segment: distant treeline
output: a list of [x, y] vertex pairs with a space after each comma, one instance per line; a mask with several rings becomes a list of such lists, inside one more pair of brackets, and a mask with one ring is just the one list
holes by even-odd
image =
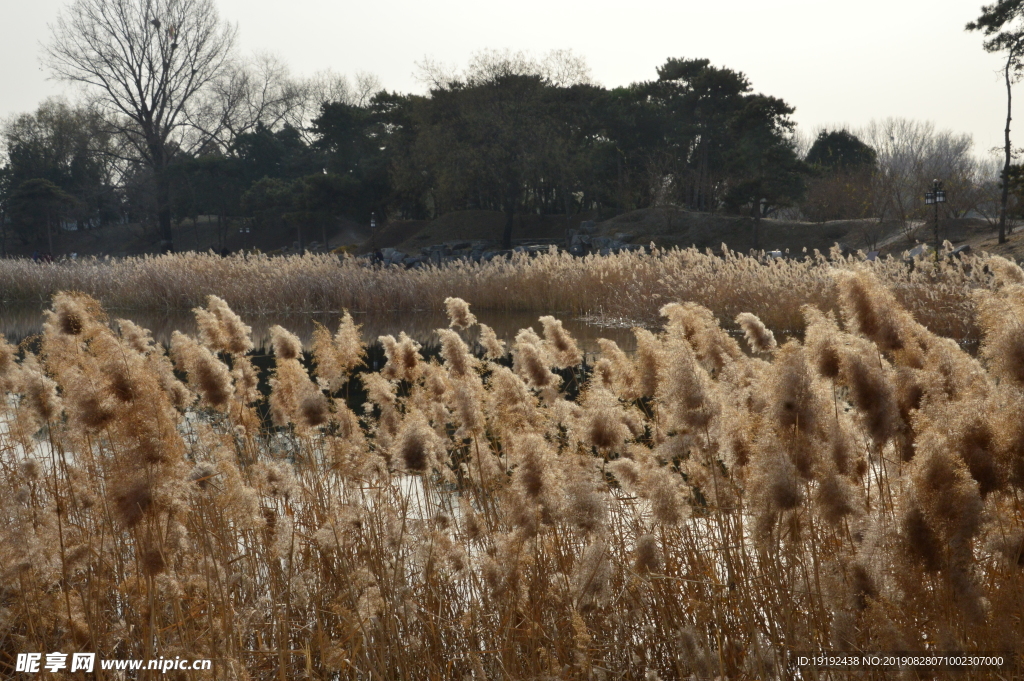
[[[657, 79], [611, 89], [592, 83], [582, 61], [561, 52], [541, 64], [520, 54], [484, 53], [462, 74], [424, 67], [430, 86], [425, 96], [380, 90], [357, 97], [347, 88], [293, 88], [263, 67], [263, 90], [277, 92], [239, 122], [238, 96], [226, 91], [209, 101], [234, 116], [208, 133], [197, 122], [191, 145], [172, 148], [164, 173], [174, 221], [197, 223], [199, 216], [214, 216], [221, 231], [240, 218], [252, 229], [291, 227], [313, 239], [341, 216], [360, 222], [427, 218], [462, 209], [492, 209], [506, 214], [505, 242], [510, 239], [514, 215], [520, 212], [610, 215], [666, 202], [708, 212], [722, 211], [762, 218], [788, 208], [790, 216], [818, 220], [877, 217], [909, 223], [922, 213], [923, 183], [938, 175], [950, 182], [950, 211], [959, 217], [973, 210], [991, 213], [995, 183], [972, 157], [970, 137], [936, 132], [928, 125], [889, 120], [857, 135], [845, 130], [824, 131], [801, 149], [790, 117], [795, 108], [778, 98], [756, 92], [742, 73], [698, 59], [670, 59], [657, 69]], [[61, 228], [91, 228], [114, 221], [148, 221], [155, 213], [153, 169], [136, 157], [98, 111], [49, 100], [38, 111], [6, 122], [2, 134], [6, 157], [0, 173], [3, 238], [50, 248]], [[260, 87], [250, 77], [242, 91], [251, 98]]]

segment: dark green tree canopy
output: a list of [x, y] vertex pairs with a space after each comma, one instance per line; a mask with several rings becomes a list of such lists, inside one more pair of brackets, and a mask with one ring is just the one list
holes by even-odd
[[47, 100], [34, 112], [18, 116], [5, 124], [0, 135], [0, 146], [6, 148], [8, 161], [6, 165], [11, 191], [31, 179], [45, 179], [72, 198], [76, 209], [74, 219], [101, 221], [111, 218], [116, 203], [110, 159], [111, 143], [100, 113], [86, 107], [73, 106], [61, 100]]
[[33, 242], [39, 245], [45, 245], [52, 253], [54, 245], [54, 233], [59, 228], [60, 222], [72, 214], [76, 205], [75, 199], [51, 181], [40, 177], [23, 182], [12, 191], [8, 203], [8, 209], [16, 230], [25, 244]]
[[273, 178], [293, 178], [323, 169], [323, 162], [303, 139], [299, 131], [287, 124], [278, 130], [272, 130], [259, 124], [254, 131], [238, 135], [231, 146], [230, 153], [237, 161], [238, 170], [246, 183], [250, 184], [266, 177]]
[[988, 39], [984, 46], [987, 51], [996, 52], [1014, 48], [1018, 46], [1022, 37], [1022, 26], [1012, 26], [1013, 22], [1020, 22], [1024, 17], [1024, 0], [1000, 0], [994, 4], [982, 6], [981, 13], [978, 19], [967, 24], [965, 28], [970, 31], [981, 31]]
[[857, 136], [846, 130], [823, 131], [818, 134], [805, 159], [806, 163], [819, 169], [831, 171], [849, 171], [874, 166], [876, 159], [876, 153], [874, 149], [860, 140]]
[[726, 196], [726, 203], [737, 211], [744, 205], [749, 205], [753, 216], [758, 219], [778, 207], [791, 205], [803, 196], [806, 167], [798, 158], [789, 135], [793, 125], [788, 116], [795, 110], [780, 99], [763, 95], [750, 95], [745, 98], [744, 107], [732, 120], [732, 137], [734, 141], [728, 152], [728, 166], [732, 176]]
[[[326, 242], [327, 222], [344, 218], [367, 222], [373, 213], [382, 221], [392, 218], [428, 219], [452, 211], [475, 209], [501, 211], [506, 217], [503, 241], [509, 246], [515, 216], [555, 214], [622, 212], [667, 203], [703, 211], [729, 210], [760, 216], [799, 199], [807, 169], [795, 156], [792, 143], [792, 107], [781, 99], [754, 91], [746, 74], [702, 59], [669, 58], [657, 70], [657, 78], [610, 90], [521, 56], [495, 53], [474, 61], [466, 71], [456, 76], [437, 73], [426, 96], [383, 91], [355, 100], [338, 95], [338, 101], [321, 100], [317, 115], [300, 129], [282, 121], [255, 123], [214, 144], [184, 146], [162, 143], [160, 164], [130, 154], [132, 145], [124, 141], [118, 198], [138, 218], [168, 208], [179, 224], [190, 218], [198, 240], [199, 216], [213, 217], [224, 235], [234, 226], [290, 225], [302, 243], [302, 222], [321, 227]], [[56, 154], [72, 161], [54, 161], [49, 146], [10, 143], [5, 196], [27, 179], [46, 178], [82, 203], [77, 189], [96, 167], [94, 151]], [[823, 164], [860, 163], [867, 153], [838, 133], [823, 142]]]

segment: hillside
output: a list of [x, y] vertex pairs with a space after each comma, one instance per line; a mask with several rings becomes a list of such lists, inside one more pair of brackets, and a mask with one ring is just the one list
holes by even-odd
[[[578, 229], [584, 220], [595, 220], [593, 235], [629, 244], [708, 248], [717, 251], [723, 242], [733, 250], [744, 252], [754, 248], [754, 227], [752, 218], [692, 212], [673, 206], [661, 206], [629, 212], [599, 221], [597, 214], [555, 215], [517, 214], [513, 231], [514, 242], [545, 242], [565, 244], [567, 229]], [[372, 233], [369, 226], [344, 219], [327, 233], [328, 247], [357, 246], [355, 253], [367, 253], [376, 249], [393, 248], [410, 255], [418, 255], [422, 249], [438, 244], [460, 242], [490, 242], [496, 249], [500, 243], [506, 217], [498, 211], [471, 210], [449, 213], [435, 220], [398, 220], [386, 223]], [[932, 243], [931, 225], [922, 223], [909, 238], [894, 225], [870, 220], [854, 220], [819, 223], [766, 219], [761, 221], [761, 249], [800, 252], [804, 247], [826, 251], [838, 242], [854, 249], [898, 255], [920, 241]], [[132, 223], [85, 231], [65, 231], [56, 236], [54, 257], [68, 254], [125, 256], [156, 252], [159, 241], [155, 228]], [[941, 220], [941, 238], [1019, 260], [1024, 259], [1024, 231], [1009, 235], [1009, 243], [997, 247], [994, 227], [982, 219]], [[295, 251], [298, 235], [291, 227], [255, 228], [244, 234], [236, 226], [222, 231], [227, 250], [256, 249], [267, 253]], [[175, 249], [179, 251], [221, 250], [215, 218], [202, 216], [195, 226], [189, 220], [174, 227]], [[37, 246], [20, 244], [9, 232], [6, 247], [9, 255], [30, 256]], [[314, 227], [303, 234], [306, 247], [323, 240], [323, 230]]]
[[[506, 219], [504, 214], [498, 211], [469, 210], [449, 213], [431, 221], [415, 220], [395, 221], [382, 228], [376, 238], [375, 248], [394, 248], [405, 253], [418, 254], [422, 248], [441, 243], [461, 241], [490, 241], [500, 243]], [[515, 216], [512, 236], [513, 240], [564, 240], [566, 228], [577, 228], [582, 220], [590, 219], [590, 214], [576, 214], [567, 219], [565, 215], [548, 215], [520, 214]], [[361, 248], [360, 252], [368, 252], [373, 249], [367, 241]]]
[[1014, 260], [1019, 263], [1024, 261], [1024, 227], [1019, 227], [1013, 232], [1007, 234], [1007, 242], [1003, 244], [998, 244], [997, 231], [995, 227], [984, 223], [984, 227], [978, 226], [955, 235], [958, 239], [950, 239], [955, 246], [968, 244], [974, 252], [986, 252]]
[[[637, 210], [596, 222], [593, 235], [631, 244], [707, 248], [717, 251], [723, 242], [732, 250], [746, 252], [754, 248], [754, 223], [753, 218], [692, 212], [671, 205]], [[921, 223], [908, 235], [894, 223], [880, 223], [875, 220], [849, 220], [820, 223], [769, 219], [762, 219], [760, 226], [760, 249], [799, 252], [803, 249], [826, 251], [838, 243], [855, 250], [874, 251], [897, 256], [921, 241], [932, 242], [933, 234], [930, 223]], [[497, 211], [461, 211], [445, 215], [433, 221], [399, 221], [386, 226], [377, 235], [377, 248], [393, 248], [413, 256], [430, 245], [460, 241], [486, 241], [499, 244], [505, 217]], [[1024, 247], [1024, 235], [1011, 235], [1011, 243], [999, 249], [994, 248], [995, 228], [983, 219], [963, 218], [940, 220], [940, 238], [956, 245], [966, 244], [995, 253], [1014, 255], [1017, 239]], [[562, 215], [518, 215], [512, 240], [547, 240], [565, 244], [566, 228], [578, 229], [582, 221], [596, 216], [583, 214], [567, 219]], [[361, 252], [373, 250], [364, 242]]]
[[[697, 213], [670, 206], [664, 206], [633, 211], [601, 221], [596, 222], [594, 235], [628, 243], [646, 245], [652, 242], [661, 247], [708, 247], [717, 250], [724, 241], [733, 250], [746, 251], [754, 247], [754, 227], [752, 218]], [[417, 254], [424, 248], [436, 244], [460, 241], [486, 241], [500, 243], [505, 217], [497, 211], [461, 211], [445, 215], [433, 221], [398, 221], [385, 226], [376, 236], [376, 248], [394, 248], [408, 254]], [[826, 250], [837, 242], [866, 250], [896, 229], [870, 220], [829, 222], [824, 224], [766, 219], [761, 221], [761, 248], [768, 250], [801, 250], [804, 246]], [[577, 229], [582, 221], [596, 216], [583, 214], [566, 219], [565, 215], [517, 215], [512, 240], [548, 240], [565, 244], [567, 228]], [[369, 243], [363, 243], [361, 252], [371, 251]]]

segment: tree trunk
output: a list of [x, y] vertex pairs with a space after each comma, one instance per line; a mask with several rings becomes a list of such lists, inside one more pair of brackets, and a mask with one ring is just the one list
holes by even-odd
[[998, 243], [1002, 244], [1006, 242], [1006, 223], [1008, 199], [1008, 185], [1012, 154], [1010, 132], [1012, 105], [1012, 89], [1011, 68], [1015, 55], [1011, 48], [1004, 70], [1005, 81], [1007, 93], [1007, 113], [1004, 134], [1005, 145], [1004, 149], [1005, 155], [1002, 176], [1001, 199], [998, 229]]
[[163, 166], [156, 169], [156, 206], [160, 237], [160, 252], [165, 253], [174, 252], [170, 200], [170, 184]]

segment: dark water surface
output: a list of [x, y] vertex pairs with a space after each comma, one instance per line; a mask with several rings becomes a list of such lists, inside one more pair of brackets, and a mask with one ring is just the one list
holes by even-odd
[[[433, 311], [402, 311], [389, 314], [353, 314], [354, 322], [360, 325], [363, 338], [367, 344], [373, 344], [381, 334], [397, 336], [403, 331], [427, 348], [438, 346], [437, 329], [449, 327], [445, 313]], [[337, 313], [252, 315], [241, 313], [240, 318], [253, 329], [253, 341], [258, 351], [270, 348], [270, 326], [279, 325], [297, 335], [308, 348], [316, 322], [335, 332], [341, 316]], [[605, 338], [615, 341], [626, 353], [635, 350], [635, 339], [628, 323], [605, 322], [597, 323], [555, 314], [585, 353], [598, 352], [598, 339]], [[195, 318], [191, 312], [155, 312], [140, 310], [107, 310], [110, 320], [127, 319], [151, 331], [154, 339], [166, 346], [175, 330], [191, 335], [197, 334]], [[42, 331], [43, 309], [37, 306], [4, 306], [0, 311], [0, 332], [11, 342], [17, 343]], [[532, 327], [539, 335], [543, 331], [537, 314], [499, 311], [474, 311], [480, 322], [492, 327], [499, 338], [510, 343], [521, 328]], [[476, 331], [471, 331], [463, 337], [469, 342], [475, 341]]]

